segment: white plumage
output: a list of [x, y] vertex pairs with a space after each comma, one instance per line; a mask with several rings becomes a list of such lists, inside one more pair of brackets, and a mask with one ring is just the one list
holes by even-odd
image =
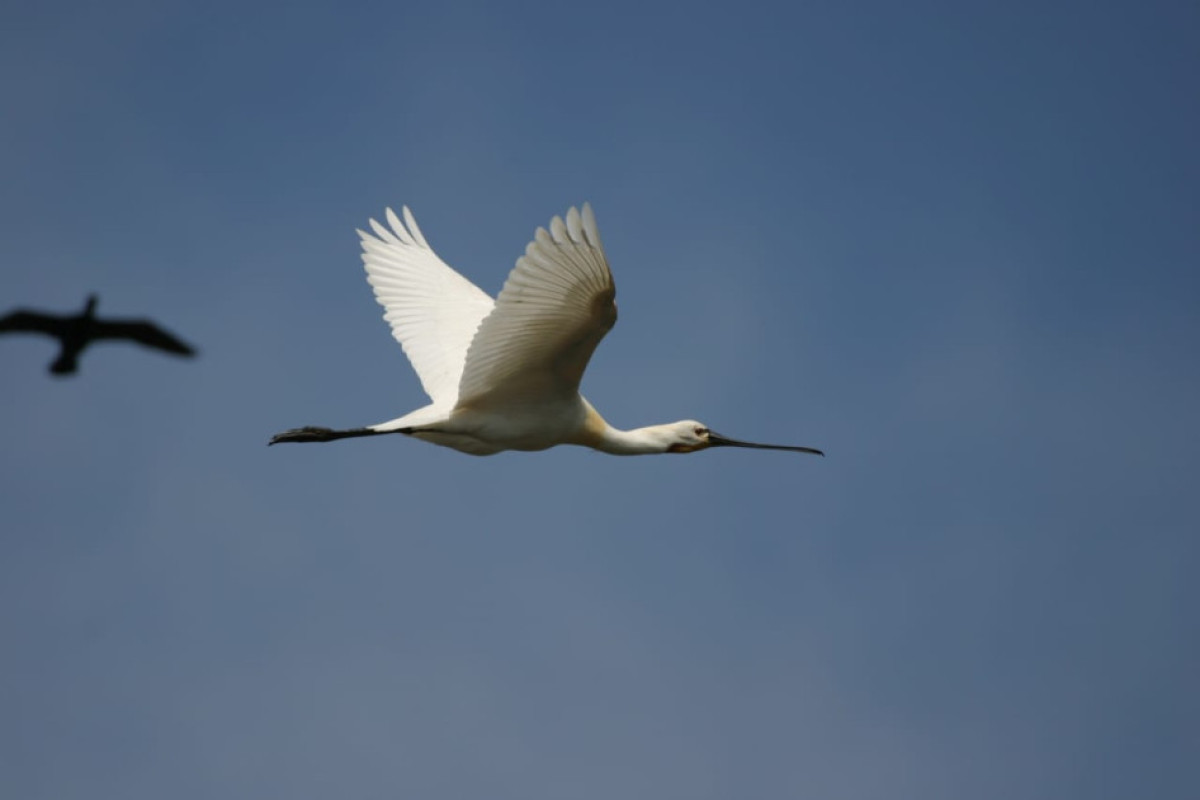
[[368, 280], [394, 335], [408, 357], [432, 403], [394, 420], [362, 428], [339, 430], [310, 426], [279, 433], [270, 443], [320, 441], [397, 432], [480, 456], [506, 450], [540, 450], [559, 444], [577, 444], [616, 454], [687, 452], [724, 445], [821, 453], [811, 448], [756, 444], [728, 439], [691, 420], [625, 431], [610, 427], [579, 393], [579, 383], [595, 348], [616, 322], [615, 287], [591, 206], [585, 203], [581, 214], [575, 207], [537, 231], [495, 301], [441, 260], [426, 241], [408, 207], [402, 207], [403, 220], [387, 209], [387, 226], [370, 219], [371, 233], [359, 230]]

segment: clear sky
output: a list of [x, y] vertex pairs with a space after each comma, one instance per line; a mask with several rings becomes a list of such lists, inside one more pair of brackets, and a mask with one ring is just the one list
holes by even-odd
[[[9, 8], [0, 31], [0, 305], [75, 310], [96, 290], [102, 314], [154, 317], [202, 350], [192, 363], [113, 344], [90, 350], [73, 380], [45, 374], [54, 347], [31, 337], [0, 337], [0, 796], [27, 800], [249, 798], [764, 798], [1194, 798], [1200, 795], [1200, 467], [1200, 102], [1200, 8], [1193, 2], [402, 3], [67, 2]], [[622, 318], [593, 358], [583, 391], [621, 428], [694, 417], [731, 436], [822, 447], [828, 458], [744, 451], [624, 459], [572, 448], [478, 459], [398, 437], [266, 448], [271, 433], [305, 423], [347, 427], [390, 420], [425, 401], [364, 280], [355, 230], [389, 205], [409, 204], [441, 257], [493, 294], [538, 225], [588, 199], [594, 205], [617, 283]]]

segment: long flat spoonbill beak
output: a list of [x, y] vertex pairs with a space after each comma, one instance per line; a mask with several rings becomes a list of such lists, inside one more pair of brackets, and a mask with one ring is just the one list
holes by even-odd
[[745, 448], [778, 450], [807, 453], [824, 456], [822, 451], [814, 448], [799, 446], [790, 446], [747, 442], [729, 438], [710, 431], [707, 440], [709, 446], [714, 447], [724, 446]]

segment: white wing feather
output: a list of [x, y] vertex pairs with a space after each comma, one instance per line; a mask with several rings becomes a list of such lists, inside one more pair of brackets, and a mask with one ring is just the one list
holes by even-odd
[[582, 216], [573, 206], [564, 220], [555, 216], [548, 229], [540, 228], [509, 276], [490, 313], [482, 322], [468, 350], [458, 395], [458, 407], [481, 403], [527, 403], [575, 394], [594, 349], [616, 321], [615, 287], [590, 205], [584, 203]]
[[370, 219], [374, 235], [358, 230], [363, 250], [362, 259], [376, 299], [385, 309], [384, 316], [435, 406], [454, 405], [469, 347], [483, 319], [492, 311], [494, 303], [490, 297], [440, 259], [425, 240], [411, 212], [405, 205], [402, 209], [403, 223], [390, 208], [385, 211], [390, 228]]

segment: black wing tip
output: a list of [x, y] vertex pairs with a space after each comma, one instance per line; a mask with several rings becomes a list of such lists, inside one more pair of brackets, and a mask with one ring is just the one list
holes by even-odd
[[198, 349], [183, 342], [178, 342], [176, 348], [168, 348], [168, 352], [184, 357], [196, 357], [199, 353]]
[[197, 348], [178, 338], [160, 327], [151, 324], [143, 327], [141, 331], [130, 337], [144, 345], [164, 352], [183, 357], [194, 357], [198, 352]]

